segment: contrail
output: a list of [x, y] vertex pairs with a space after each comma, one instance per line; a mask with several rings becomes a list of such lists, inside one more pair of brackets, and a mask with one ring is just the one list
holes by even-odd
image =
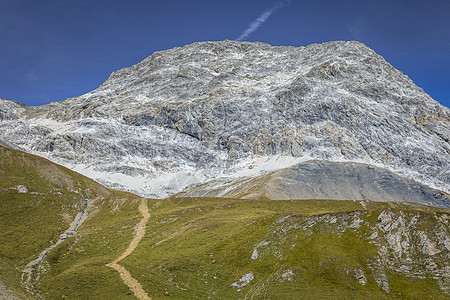
[[245, 29], [237, 39], [239, 41], [245, 40], [264, 23], [270, 16], [274, 11], [287, 5], [291, 2], [289, 1], [280, 1], [276, 3], [271, 7], [267, 9]]

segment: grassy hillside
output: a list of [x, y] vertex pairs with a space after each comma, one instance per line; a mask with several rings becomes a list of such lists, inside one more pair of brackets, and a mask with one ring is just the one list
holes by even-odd
[[[104, 250], [105, 261], [119, 248], [125, 248], [130, 236], [125, 227], [129, 225], [131, 229], [140, 217], [136, 208], [138, 197], [127, 193], [111, 191], [89, 179], [45, 159], [8, 148], [0, 146], [0, 281], [18, 295], [30, 297], [30, 293], [38, 291], [30, 287], [28, 293], [25, 289], [22, 271], [28, 263], [37, 257], [39, 253], [57, 241], [61, 232], [67, 229], [74, 218], [83, 209], [85, 199], [89, 201], [88, 210], [88, 218], [82, 225], [78, 233], [72, 236], [53, 251], [60, 253], [60, 248], [74, 245], [75, 241], [82, 241], [89, 236], [93, 238], [105, 227], [105, 232], [115, 231], [114, 238], [110, 238], [111, 249]], [[37, 286], [41, 278], [45, 278], [50, 270], [56, 269], [61, 265], [54, 259], [48, 257], [36, 269]], [[89, 253], [90, 259], [77, 262], [77, 269], [83, 269], [83, 264], [89, 264], [95, 253], [100, 255], [100, 251], [95, 250]], [[126, 208], [122, 209], [111, 218], [109, 212], [121, 206], [126, 201]], [[70, 258], [77, 258], [77, 250], [70, 254]], [[98, 248], [104, 245], [96, 242], [93, 246]], [[106, 209], [109, 215], [104, 216]]]
[[[450, 276], [450, 219], [448, 210], [416, 205], [363, 201], [298, 200], [278, 201], [264, 199], [248, 200], [225, 198], [170, 198], [162, 200], [146, 200], [150, 213], [144, 236], [132, 253], [118, 263], [127, 269], [152, 299], [405, 299], [448, 299]], [[0, 147], [0, 282], [21, 297], [36, 298], [36, 293], [45, 299], [136, 299], [115, 270], [106, 266], [121, 255], [132, 239], [136, 224], [143, 218], [138, 209], [138, 204], [142, 199], [133, 195], [109, 190], [82, 176], [41, 158]], [[49, 253], [36, 269], [35, 279], [31, 288], [21, 279], [23, 269], [45, 249], [55, 242], [82, 208], [81, 199], [89, 199], [87, 218], [72, 236], [66, 239]], [[18, 185], [26, 186], [26, 191]]]
[[[166, 199], [153, 206], [146, 236], [134, 253], [122, 262], [156, 300], [168, 295], [178, 299], [204, 299], [209, 297], [216, 299], [304, 299], [357, 298], [361, 299], [404, 298], [427, 298], [446, 299], [439, 286], [448, 284], [448, 273], [433, 272], [428, 268], [435, 263], [441, 267], [449, 265], [448, 249], [437, 237], [443, 234], [449, 238], [448, 216], [444, 211], [421, 207], [373, 202], [363, 203], [348, 201], [263, 201], [236, 200], [230, 199]], [[429, 239], [441, 252], [430, 255], [423, 252], [419, 236], [422, 231], [429, 235]], [[241, 277], [252, 272], [253, 280], [245, 286], [239, 287]], [[383, 212], [391, 217], [391, 221], [380, 221], [379, 217]], [[396, 249], [396, 242], [390, 243], [393, 238], [404, 244], [404, 249]], [[393, 226], [400, 216], [404, 220]]]

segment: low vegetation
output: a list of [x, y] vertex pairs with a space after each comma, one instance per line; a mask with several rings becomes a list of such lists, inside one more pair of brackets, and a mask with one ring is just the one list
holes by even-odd
[[[134, 251], [120, 262], [142, 286], [151, 299], [374, 299], [409, 298], [448, 299], [449, 261], [449, 211], [425, 206], [381, 202], [305, 200], [274, 201], [265, 199], [247, 200], [224, 198], [169, 198], [162, 200], [147, 199], [150, 215], [145, 235]], [[40, 158], [9, 149], [0, 146], [0, 281], [20, 297], [32, 299], [39, 296], [46, 299], [135, 299], [134, 295], [122, 282], [117, 272], [106, 265], [115, 259], [126, 249], [132, 238], [135, 226], [143, 216], [138, 212], [139, 197], [126, 193], [111, 191], [80, 175]], [[21, 271], [44, 249], [56, 241], [81, 209], [80, 199], [89, 199], [88, 216], [77, 232], [48, 254], [37, 270], [33, 287], [27, 289], [21, 277]], [[28, 190], [19, 189], [20, 184]]]

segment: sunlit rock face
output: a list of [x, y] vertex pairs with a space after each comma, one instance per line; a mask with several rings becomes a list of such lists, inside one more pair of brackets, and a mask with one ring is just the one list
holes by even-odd
[[236, 179], [259, 175], [308, 160], [349, 161], [374, 165], [446, 192], [450, 191], [450, 110], [432, 99], [407, 77], [366, 46], [358, 42], [331, 42], [300, 47], [276, 47], [261, 43], [223, 41], [198, 43], [155, 53], [138, 64], [115, 72], [98, 89], [81, 96], [38, 107], [26, 107], [10, 101], [0, 100], [0, 139], [17, 148], [43, 156], [76, 170], [111, 187], [132, 191], [145, 196], [164, 197], [208, 181], [226, 178]]

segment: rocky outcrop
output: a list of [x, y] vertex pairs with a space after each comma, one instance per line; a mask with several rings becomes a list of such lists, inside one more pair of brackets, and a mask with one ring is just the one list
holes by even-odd
[[17, 119], [21, 113], [25, 112], [25, 105], [21, 104], [17, 102], [4, 99], [0, 98], [0, 121], [4, 121], [13, 120]]
[[[303, 237], [304, 244], [309, 239], [321, 239], [323, 235], [330, 234], [341, 237], [347, 234], [358, 237], [362, 241], [375, 245], [376, 255], [365, 253], [367, 261], [352, 269], [347, 269], [347, 274], [352, 274], [363, 287], [369, 282], [375, 282], [381, 290], [389, 294], [391, 291], [390, 282], [396, 278], [392, 274], [398, 274], [411, 278], [434, 280], [445, 294], [450, 295], [450, 265], [450, 253], [449, 214], [444, 212], [436, 213], [405, 211], [400, 211], [396, 209], [386, 209], [377, 212], [377, 218], [372, 217], [373, 212], [364, 211], [340, 214], [334, 215], [330, 214], [308, 217], [307, 218], [291, 215], [279, 218], [272, 224], [272, 230], [268, 232], [264, 240], [255, 245], [255, 249], [259, 254], [257, 258], [263, 260], [267, 257], [275, 255], [281, 258], [288, 256], [295, 246], [289, 247], [298, 237]], [[290, 271], [291, 277], [295, 277], [296, 272]], [[358, 248], [362, 245], [353, 245]], [[297, 273], [302, 269], [297, 268]]]
[[411, 277], [423, 278], [430, 277], [436, 280], [441, 288], [446, 294], [450, 295], [450, 287], [448, 283], [450, 280], [450, 269], [447, 264], [450, 258], [449, 214], [436, 214], [434, 217], [436, 223], [435, 226], [429, 227], [424, 216], [419, 213], [414, 215], [401, 212], [400, 213], [388, 210], [381, 213], [378, 217], [378, 229], [372, 229], [373, 233], [370, 237], [373, 243], [378, 246], [379, 252], [379, 262], [380, 264], [374, 268], [379, 268], [384, 265], [387, 268]]
[[355, 161], [376, 165], [444, 191], [449, 192], [450, 164], [450, 110], [432, 99], [407, 77], [366, 46], [358, 42], [331, 42], [303, 47], [275, 47], [261, 43], [224, 41], [198, 43], [155, 53], [137, 65], [117, 71], [99, 88], [82, 96], [35, 108], [21, 108], [7, 101], [0, 101], [0, 139], [18, 148], [44, 156], [61, 163], [112, 187], [130, 190], [146, 196], [161, 197], [182, 191], [187, 187], [222, 176], [231, 168], [234, 172], [248, 169], [250, 160], [265, 157], [285, 156], [301, 159], [309, 158], [332, 161]]

